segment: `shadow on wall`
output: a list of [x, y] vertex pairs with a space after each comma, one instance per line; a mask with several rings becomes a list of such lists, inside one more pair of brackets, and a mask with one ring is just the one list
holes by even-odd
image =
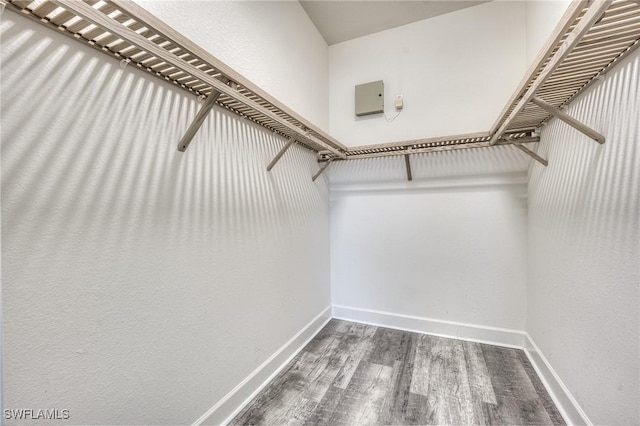
[[184, 424], [196, 420], [329, 304], [328, 190], [326, 178], [310, 181], [318, 167], [315, 154], [298, 146], [291, 148], [270, 173], [265, 167], [287, 141], [222, 109], [213, 110], [185, 154], [175, 147], [200, 106], [195, 97], [132, 66], [122, 70], [118, 62], [10, 12], [5, 12], [2, 21], [2, 222], [4, 407], [69, 408], [73, 423]]
[[636, 54], [636, 60], [609, 74], [605, 81], [592, 88], [579, 102], [574, 102], [566, 112], [604, 134], [608, 140], [602, 146], [559, 120], [553, 120], [543, 131], [543, 142], [540, 148], [541, 155], [560, 167], [554, 168], [555, 173], [547, 173], [544, 168], [536, 164], [531, 168], [531, 181], [537, 183], [530, 186], [530, 197], [536, 199], [535, 206], [537, 219], [558, 232], [558, 236], [569, 236], [566, 230], [579, 229], [575, 242], [578, 246], [597, 237], [602, 243], [600, 250], [606, 251], [621, 246], [638, 245], [640, 224], [640, 120], [639, 84], [640, 62]]
[[[76, 231], [90, 235], [99, 230], [100, 237], [95, 243], [105, 243], [103, 230], [108, 228], [112, 242], [128, 238], [131, 232], [153, 234], [159, 229], [171, 230], [173, 239], [206, 244], [207, 239], [233, 238], [241, 234], [258, 235], [265, 229], [284, 224], [295, 227], [308, 226], [309, 212], [316, 206], [322, 194], [311, 182], [311, 176], [316, 170], [312, 155], [301, 148], [286, 153], [297, 163], [306, 162], [308, 169], [308, 184], [301, 184], [299, 175], [281, 163], [269, 174], [264, 167], [284, 143], [282, 139], [221, 109], [215, 109], [186, 153], [179, 153], [175, 146], [200, 106], [194, 97], [168, 89], [144, 73], [127, 69], [121, 70], [115, 60], [106, 64], [73, 48], [57, 49], [54, 56], [47, 54], [53, 42], [32, 32], [27, 38], [23, 31], [13, 31], [11, 26], [2, 33], [3, 42], [11, 52], [3, 58], [3, 68], [12, 71], [3, 75], [2, 177], [3, 196], [8, 202], [3, 220], [3, 236], [10, 247], [13, 238], [40, 244], [61, 243]], [[47, 211], [34, 227], [19, 229], [23, 218]], [[44, 233], [45, 229], [56, 229], [59, 233]], [[62, 74], [69, 80], [53, 79]]]

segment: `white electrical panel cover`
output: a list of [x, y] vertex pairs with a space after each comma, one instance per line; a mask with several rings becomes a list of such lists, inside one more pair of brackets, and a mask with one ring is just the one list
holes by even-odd
[[362, 116], [371, 114], [382, 113], [384, 112], [384, 84], [382, 80], [372, 82], [358, 85], [355, 86], [355, 116]]

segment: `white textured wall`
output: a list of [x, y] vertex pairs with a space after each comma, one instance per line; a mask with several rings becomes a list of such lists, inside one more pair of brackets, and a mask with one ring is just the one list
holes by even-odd
[[[515, 148], [496, 147], [484, 150], [452, 151], [411, 157], [416, 180], [406, 183], [404, 161], [401, 157], [356, 161], [351, 168], [338, 162], [331, 172], [331, 278], [332, 304], [354, 308], [384, 311], [396, 314], [522, 330], [526, 320], [526, 248], [527, 222], [526, 191], [526, 161]], [[375, 172], [388, 177], [386, 182], [362, 182]]]
[[[330, 46], [330, 120], [331, 134], [347, 146], [352, 146], [410, 139], [488, 131], [526, 71], [525, 42], [525, 2], [496, 2], [487, 3]], [[354, 114], [354, 85], [384, 79], [386, 112], [389, 119], [395, 115], [394, 95], [404, 93], [405, 105], [403, 112], [392, 122], [387, 122], [381, 114], [359, 117]]]
[[325, 131], [329, 131], [329, 93], [327, 88], [329, 83], [328, 46], [298, 1], [194, 0], [168, 1], [164, 0], [134, 0], [145, 8], [227, 64], [304, 117]]
[[[72, 424], [186, 424], [196, 420], [329, 304], [329, 205], [326, 180], [310, 181], [317, 168], [315, 155], [298, 147], [291, 149], [269, 175], [264, 167], [285, 142], [218, 109], [210, 116], [186, 153], [179, 153], [175, 146], [200, 106], [194, 97], [131, 66], [121, 71], [118, 62], [7, 10], [2, 17], [2, 259], [4, 408], [69, 408]], [[260, 27], [266, 36], [283, 28], [266, 24]], [[323, 87], [324, 82], [307, 75], [307, 85]], [[278, 63], [272, 63], [274, 74], [282, 70]]]
[[555, 27], [559, 22], [572, 0], [525, 0], [526, 30], [526, 56], [527, 66], [531, 65], [534, 60], [547, 41]]
[[548, 169], [533, 163], [529, 187], [529, 244], [528, 331], [594, 424], [640, 424], [640, 376], [640, 256], [640, 81], [640, 52], [636, 51], [632, 56], [618, 66], [567, 109], [568, 113], [606, 136], [606, 144], [600, 145], [556, 119], [543, 129], [540, 151], [549, 161]]

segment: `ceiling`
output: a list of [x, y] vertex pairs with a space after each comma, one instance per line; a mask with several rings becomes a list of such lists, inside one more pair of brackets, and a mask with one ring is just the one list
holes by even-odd
[[368, 0], [354, 1], [300, 0], [301, 4], [328, 44], [331, 45], [388, 29], [485, 3], [490, 0], [433, 0], [427, 1], [405, 0], [394, 0], [372, 1]]

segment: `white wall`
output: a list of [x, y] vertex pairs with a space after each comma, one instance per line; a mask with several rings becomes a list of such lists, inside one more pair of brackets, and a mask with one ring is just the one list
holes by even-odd
[[[526, 167], [528, 160], [522, 158], [517, 150], [509, 147], [496, 147], [488, 150], [451, 151], [411, 157], [416, 180], [407, 184], [403, 158], [385, 158], [357, 161], [347, 170], [340, 170], [341, 163], [335, 164], [331, 174], [331, 288], [333, 305], [486, 326], [524, 330], [526, 315]], [[367, 177], [372, 169], [389, 177], [388, 181], [364, 184], [361, 177]], [[498, 169], [506, 173], [495, 174]]]
[[238, 1], [232, 0], [210, 1], [197, 0], [183, 1], [151, 0], [135, 0], [139, 4], [224, 62], [301, 115], [325, 131], [329, 131], [329, 93], [327, 89], [329, 80], [328, 59], [328, 46], [298, 1]]
[[525, 0], [526, 27], [526, 58], [527, 66], [531, 65], [534, 60], [547, 41], [556, 26], [562, 17], [572, 0]]
[[[122, 71], [117, 61], [6, 10], [2, 18], [2, 260], [4, 408], [69, 408], [72, 424], [187, 424], [196, 420], [329, 304], [329, 204], [326, 180], [310, 181], [317, 168], [316, 155], [297, 146], [288, 152], [269, 175], [264, 167], [285, 142], [216, 108], [186, 153], [179, 153], [175, 146], [200, 106], [194, 97], [131, 66]], [[264, 22], [260, 29], [266, 38], [292, 29]], [[323, 78], [307, 75], [307, 86], [327, 89]], [[261, 72], [280, 73], [288, 67], [274, 61]], [[243, 32], [239, 29], [218, 39], [227, 42]]]
[[[508, 1], [487, 3], [342, 43], [330, 46], [330, 122], [331, 134], [347, 146], [353, 146], [402, 140], [488, 131], [526, 71], [525, 44], [525, 3]], [[389, 119], [395, 115], [393, 101], [395, 94], [404, 93], [405, 109], [392, 123], [379, 114], [357, 118], [354, 113], [354, 85], [384, 79], [386, 112]]]
[[636, 51], [633, 55], [615, 68], [600, 82], [568, 107], [567, 112], [606, 136], [606, 144], [600, 145], [556, 119], [543, 129], [540, 153], [550, 161], [547, 169], [533, 163], [529, 187], [529, 240], [528, 331], [594, 424], [639, 424], [640, 376], [640, 320], [638, 310], [640, 303], [640, 95], [640, 52]]

